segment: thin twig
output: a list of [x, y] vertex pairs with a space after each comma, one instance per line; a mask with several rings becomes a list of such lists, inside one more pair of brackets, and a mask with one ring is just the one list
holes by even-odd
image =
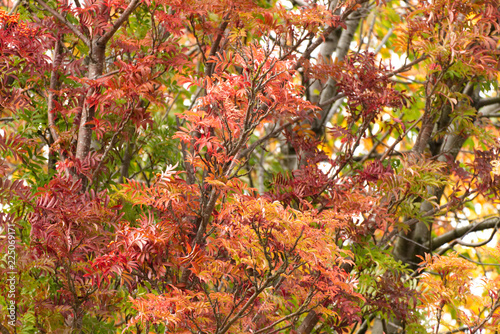
[[380, 43], [374, 51], [375, 54], [378, 54], [382, 48], [388, 40], [392, 34], [394, 30], [395, 29], [391, 27]]

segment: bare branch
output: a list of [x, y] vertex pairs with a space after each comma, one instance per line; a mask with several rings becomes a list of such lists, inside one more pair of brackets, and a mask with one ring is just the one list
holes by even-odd
[[468, 326], [463, 326], [461, 327], [460, 327], [456, 329], [449, 331], [443, 333], [443, 334], [447, 334], [462, 333], [466, 332], [469, 328]]
[[489, 229], [495, 228], [500, 222], [500, 217], [491, 217], [471, 226], [470, 225], [457, 228], [451, 231], [439, 236], [434, 238], [431, 243], [432, 250], [435, 250], [447, 243], [449, 243], [456, 239], [458, 239], [469, 233]]
[[329, 99], [318, 105], [320, 108], [324, 108], [324, 107], [329, 105], [336, 101], [341, 99], [345, 97], [346, 95], [342, 93], [341, 93]]
[[384, 154], [380, 160], [383, 161], [389, 155], [390, 155], [395, 148], [398, 143], [405, 138], [410, 131], [421, 121], [424, 116], [423, 114], [417, 121], [416, 121], [400, 136], [398, 138]]
[[391, 27], [380, 43], [374, 51], [375, 54], [378, 54], [382, 48], [385, 44], [392, 34], [394, 30], [395, 29]]
[[428, 55], [424, 55], [407, 64], [405, 64], [398, 69], [389, 73], [385, 76], [390, 77], [391, 77], [402, 72], [404, 72], [410, 69], [412, 66], [417, 64], [421, 62], [429, 57]]
[[112, 76], [120, 72], [119, 70], [116, 70], [100, 75], [97, 77], [98, 79], [110, 76]]
[[301, 0], [293, 0], [291, 1], [294, 6], [303, 7], [307, 7], [311, 6], [305, 1]]
[[482, 99], [477, 102], [476, 107], [477, 109], [487, 106], [495, 104], [500, 103], [500, 97], [495, 97], [491, 98], [486, 98]]
[[240, 155], [240, 157], [244, 157], [248, 155], [249, 153], [253, 152], [254, 149], [269, 139], [277, 137], [279, 133], [291, 125], [299, 122], [302, 121], [302, 118], [298, 118], [294, 120], [289, 122], [288, 122], [281, 126], [277, 128], [274, 128], [270, 133], [256, 141], [243, 151]]
[[[469, 262], [476, 264], [479, 266], [486, 267], [488, 266], [493, 267], [499, 267], [500, 265], [499, 263], [487, 263], [480, 261], [476, 261], [462, 254], [458, 254], [459, 257], [464, 259], [468, 261]], [[443, 254], [438, 254], [441, 255]]]
[[499, 226], [495, 226], [495, 228], [488, 239], [484, 241], [476, 243], [467, 243], [463, 241], [457, 239], [455, 242], [463, 246], [470, 247], [481, 247], [489, 243], [493, 238], [497, 231], [498, 227]]

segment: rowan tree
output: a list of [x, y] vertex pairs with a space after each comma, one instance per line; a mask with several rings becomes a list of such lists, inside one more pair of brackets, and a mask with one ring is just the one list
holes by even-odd
[[[0, 12], [0, 185], [1, 223], [0, 302], [3, 310], [15, 303], [15, 317], [0, 318], [0, 332], [47, 333], [451, 333], [493, 333], [500, 330], [498, 261], [500, 253], [495, 236], [499, 223], [500, 143], [498, 139], [500, 47], [500, 8], [496, 0], [320, 1], [189, 0], [185, 1], [29, 0], [3, 3]], [[6, 279], [16, 277], [15, 292]]]

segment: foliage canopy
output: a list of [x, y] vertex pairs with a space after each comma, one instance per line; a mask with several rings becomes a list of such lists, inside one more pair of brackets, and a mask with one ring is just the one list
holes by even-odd
[[0, 304], [3, 310], [15, 303], [15, 311], [0, 319], [0, 332], [39, 333], [432, 333], [493, 333], [500, 330], [500, 281], [498, 266], [500, 251], [494, 234], [499, 226], [500, 154], [499, 128], [500, 10], [497, 0], [409, 0], [405, 1], [323, 0], [157, 0], [29, 0], [3, 3], [0, 9], [0, 226], [0, 276]]

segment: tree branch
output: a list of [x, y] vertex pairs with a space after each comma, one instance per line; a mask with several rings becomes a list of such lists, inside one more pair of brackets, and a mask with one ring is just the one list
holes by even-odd
[[[208, 60], [216, 54], [219, 48], [220, 43], [222, 39], [222, 37], [229, 23], [229, 18], [230, 14], [227, 14], [224, 18], [219, 28], [219, 31], [217, 36], [215, 40], [212, 45], [208, 58]], [[206, 68], [206, 76], [209, 77], [213, 74], [214, 63], [207, 63]]]
[[428, 55], [424, 55], [420, 57], [407, 64], [405, 64], [398, 69], [394, 71], [390, 72], [385, 76], [390, 77], [391, 77], [402, 72], [404, 72], [411, 68], [412, 66], [417, 64], [421, 62], [429, 57]]
[[88, 46], [92, 46], [90, 41], [82, 32], [77, 29], [77, 27], [72, 24], [58, 12], [49, 6], [42, 0], [35, 0], [37, 3], [41, 5], [44, 9], [50, 13], [65, 25], [81, 40]]
[[[325, 41], [328, 37], [338, 26], [329, 26], [323, 33], [320, 37], [319, 37], [306, 49], [302, 55], [297, 61], [294, 67], [295, 70], [299, 69], [303, 62], [307, 59], [309, 59], [313, 51]], [[354, 11], [354, 6], [346, 9], [340, 16], [340, 21], [345, 21], [350, 14]], [[356, 4], [363, 4], [369, 0], [361, 0], [356, 2]]]
[[460, 327], [456, 329], [442, 333], [445, 334], [449, 334], [458, 333], [462, 332], [463, 333], [470, 328], [467, 326], [464, 326]]
[[297, 333], [302, 334], [311, 333], [314, 327], [318, 322], [321, 316], [321, 315], [316, 312], [313, 310], [308, 313], [308, 314], [302, 322], [300, 326], [298, 328]]
[[392, 34], [395, 28], [391, 27], [380, 43], [374, 51], [375, 55], [376, 53], [377, 55], [384, 46]]
[[235, 316], [231, 319], [226, 319], [225, 325], [218, 333], [225, 334], [235, 322], [239, 319], [253, 303], [258, 296], [265, 290], [274, 279], [282, 274], [282, 270], [278, 270], [275, 274], [267, 278], [265, 282], [258, 288], [255, 291], [245, 304]]
[[270, 133], [256, 141], [244, 150], [242, 152], [239, 157], [245, 157], [249, 154], [257, 147], [269, 139], [277, 137], [279, 133], [291, 125], [299, 122], [302, 121], [302, 118], [298, 118], [296, 119], [288, 122], [281, 126], [277, 128], [274, 128]]
[[59, 138], [56, 128], [56, 116], [53, 110], [55, 107], [55, 103], [57, 99], [55, 95], [55, 91], [57, 90], [58, 86], [59, 77], [57, 72], [61, 62], [62, 41], [61, 40], [62, 37], [59, 37], [56, 41], [54, 49], [53, 62], [50, 79], [49, 90], [47, 96], [48, 96], [47, 100], [48, 122], [49, 130], [52, 137], [53, 141], [57, 141]]
[[494, 97], [492, 98], [485, 98], [478, 101], [476, 105], [476, 108], [479, 109], [485, 106], [491, 105], [495, 104], [500, 103], [500, 97]]
[[9, 11], [9, 15], [12, 15], [17, 9], [21, 3], [21, 0], [16, 0], [16, 1], [13, 6]]
[[[121, 15], [113, 24], [112, 28], [99, 38], [99, 43], [106, 44], [109, 40], [117, 31], [128, 18], [133, 11], [140, 5], [140, 0], [132, 0], [128, 6]], [[42, 0], [38, 0], [36, 1], [40, 1]]]
[[500, 223], [500, 217], [491, 217], [471, 226], [470, 225], [457, 228], [440, 236], [436, 237], [432, 239], [431, 244], [432, 250], [435, 250], [447, 243], [449, 243], [456, 239], [460, 238], [469, 233], [494, 228]]

